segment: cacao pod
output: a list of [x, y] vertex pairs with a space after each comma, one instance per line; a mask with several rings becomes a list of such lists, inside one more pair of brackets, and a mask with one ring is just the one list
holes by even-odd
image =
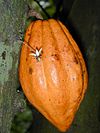
[[19, 77], [22, 88], [26, 96], [32, 105], [36, 107], [47, 119], [61, 131], [63, 132], [67, 130], [70, 126], [74, 118], [76, 111], [77, 111], [86, 91], [88, 82], [88, 76], [86, 66], [82, 55], [76, 43], [67, 29], [60, 21], [52, 19], [48, 19], [50, 20], [38, 20], [31, 23], [28, 28], [26, 32], [24, 41], [22, 47], [20, 59], [19, 72]]

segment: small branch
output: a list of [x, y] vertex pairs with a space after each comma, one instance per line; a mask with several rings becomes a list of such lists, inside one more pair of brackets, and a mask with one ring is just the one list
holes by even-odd
[[50, 16], [40, 4], [37, 0], [34, 0], [40, 7], [45, 14], [48, 18], [52, 18]]

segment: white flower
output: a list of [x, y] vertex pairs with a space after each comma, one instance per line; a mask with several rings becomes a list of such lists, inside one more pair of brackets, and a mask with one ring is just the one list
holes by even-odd
[[39, 49], [41, 50], [36, 49], [35, 52], [36, 53], [33, 52], [29, 54], [33, 56], [39, 61], [40, 61], [40, 57], [42, 52], [42, 48]]

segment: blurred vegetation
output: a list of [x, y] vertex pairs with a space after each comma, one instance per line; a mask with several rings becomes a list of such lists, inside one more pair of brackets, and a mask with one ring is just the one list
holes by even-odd
[[[29, 3], [29, 6], [31, 9], [34, 9], [37, 13], [40, 13], [42, 15], [43, 19], [47, 19], [48, 17], [44, 12], [43, 9], [48, 13], [48, 15], [51, 17], [54, 15], [56, 8], [53, 0], [28, 0]], [[40, 6], [42, 6], [40, 7]], [[41, 7], [43, 7], [41, 8]], [[42, 8], [44, 8], [42, 9]]]
[[12, 123], [11, 133], [25, 133], [29, 127], [32, 122], [32, 114], [31, 110], [27, 107], [23, 112], [19, 112], [14, 118], [13, 122]]

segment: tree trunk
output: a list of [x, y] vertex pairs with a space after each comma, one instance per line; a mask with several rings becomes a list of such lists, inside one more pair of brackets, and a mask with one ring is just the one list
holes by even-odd
[[20, 37], [24, 30], [22, 29], [25, 29], [25, 21], [27, 9], [26, 0], [0, 0], [0, 133], [10, 133], [10, 130], [13, 117], [17, 111], [21, 108], [23, 103], [22, 97], [19, 93], [18, 95], [16, 90], [17, 88], [18, 86], [19, 88], [18, 74], [18, 70], [19, 54], [21, 46]]

